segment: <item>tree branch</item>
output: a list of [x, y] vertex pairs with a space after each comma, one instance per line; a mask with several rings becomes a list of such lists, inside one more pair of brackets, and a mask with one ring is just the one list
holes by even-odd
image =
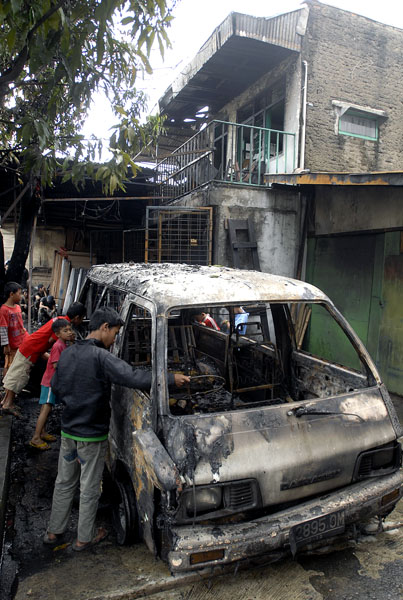
[[[15, 88], [17, 88], [29, 86], [40, 86], [51, 85], [55, 87], [68, 87], [68, 84], [62, 83], [57, 83], [55, 84], [52, 80], [48, 80], [42, 81], [35, 80], [33, 81], [23, 81], [14, 85]], [[1, 86], [1, 81], [0, 84]]]
[[37, 29], [50, 17], [58, 10], [66, 4], [66, 0], [59, 0], [56, 4], [47, 11], [31, 29], [26, 36], [26, 43], [14, 61], [11, 67], [5, 71], [4, 75], [0, 75], [0, 97], [4, 97], [8, 91], [7, 85], [12, 82], [20, 75], [29, 56], [29, 52], [28, 47], [29, 43]]

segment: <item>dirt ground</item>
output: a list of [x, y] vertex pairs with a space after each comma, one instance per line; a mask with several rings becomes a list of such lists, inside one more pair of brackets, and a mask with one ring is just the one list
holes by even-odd
[[[27, 398], [20, 402], [23, 412], [23, 419], [13, 421], [13, 456], [11, 468], [11, 482], [0, 593], [1, 600], [102, 600], [127, 600], [150, 595], [153, 600], [289, 600], [401, 600], [403, 596], [403, 528], [393, 530], [323, 555], [299, 556], [297, 560], [287, 559], [272, 565], [250, 568], [246, 571], [234, 569], [220, 577], [202, 579], [201, 575], [193, 574], [189, 577], [172, 578], [163, 562], [154, 560], [143, 544], [130, 547], [117, 547], [111, 524], [110, 506], [105, 495], [101, 500], [98, 518], [111, 532], [107, 540], [98, 546], [78, 555], [71, 550], [71, 543], [75, 536], [78, 508], [76, 503], [64, 544], [53, 550], [43, 545], [42, 540], [50, 510], [54, 481], [57, 469], [58, 443], [53, 444], [50, 451], [40, 452], [30, 449], [28, 442], [32, 434], [38, 409], [37, 399]], [[50, 418], [49, 431], [58, 434], [60, 413], [57, 408]], [[403, 522], [403, 502], [387, 520]]]

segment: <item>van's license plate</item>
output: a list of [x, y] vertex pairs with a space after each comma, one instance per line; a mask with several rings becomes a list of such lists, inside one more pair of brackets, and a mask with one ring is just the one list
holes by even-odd
[[344, 511], [339, 511], [318, 517], [295, 526], [290, 529], [290, 543], [293, 554], [298, 546], [302, 546], [310, 542], [333, 536], [343, 532], [345, 528], [345, 518]]

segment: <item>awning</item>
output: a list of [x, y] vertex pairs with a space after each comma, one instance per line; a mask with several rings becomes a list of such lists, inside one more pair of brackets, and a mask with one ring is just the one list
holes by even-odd
[[238, 13], [231, 13], [213, 33], [194, 58], [167, 90], [159, 102], [161, 111], [171, 119], [193, 118], [200, 109], [206, 106], [210, 106], [210, 114], [215, 113], [226, 104], [249, 87], [263, 75], [289, 56], [300, 51], [309, 11], [306, 6], [298, 10], [269, 18], [255, 17]]

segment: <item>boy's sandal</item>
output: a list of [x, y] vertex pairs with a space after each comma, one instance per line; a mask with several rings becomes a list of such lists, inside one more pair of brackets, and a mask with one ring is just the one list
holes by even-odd
[[56, 535], [55, 539], [53, 539], [49, 538], [48, 532], [46, 532], [43, 537], [42, 540], [44, 544], [51, 546], [57, 545], [60, 541], [60, 540], [63, 535], [64, 534], [54, 534]]
[[30, 441], [29, 444], [31, 447], [37, 450], [44, 451], [50, 449], [50, 446], [45, 441], [39, 444], [35, 444], [34, 442]]
[[80, 552], [97, 544], [104, 540], [108, 537], [108, 531], [105, 530], [100, 528], [97, 532], [96, 536], [90, 541], [82, 545], [78, 546], [77, 544], [77, 540], [74, 541], [72, 545], [72, 550], [76, 552]]
[[21, 419], [22, 415], [19, 409], [15, 406], [7, 408], [4, 407], [1, 407], [1, 411], [3, 415], [11, 415], [19, 419], [20, 417]]
[[54, 434], [44, 433], [46, 434], [41, 435], [41, 439], [47, 442], [53, 442], [57, 440], [56, 436], [52, 435]]

